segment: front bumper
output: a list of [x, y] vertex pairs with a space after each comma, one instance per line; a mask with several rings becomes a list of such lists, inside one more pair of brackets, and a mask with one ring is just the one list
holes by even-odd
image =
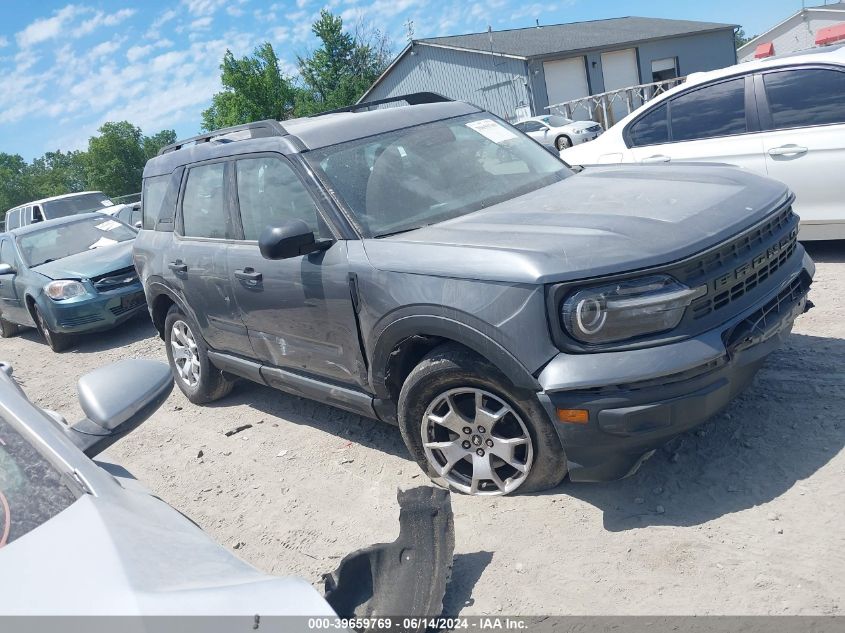
[[[704, 422], [726, 407], [750, 382], [769, 354], [779, 347], [789, 334], [795, 318], [807, 309], [807, 294], [814, 272], [814, 264], [805, 254], [799, 267], [764, 301], [716, 329], [682, 342], [652, 348], [609, 353], [582, 355], [559, 354], [545, 367], [538, 379], [544, 389], [538, 395], [555, 426], [567, 456], [572, 481], [609, 481], [632, 474], [651, 453], [670, 439]], [[587, 424], [556, 423], [558, 409], [585, 409], [590, 413]]]
[[74, 333], [93, 332], [110, 329], [129, 319], [147, 308], [142, 285], [140, 281], [114, 290], [81, 297], [77, 300], [54, 301], [44, 296], [41, 303], [42, 312], [49, 328], [57, 333]]

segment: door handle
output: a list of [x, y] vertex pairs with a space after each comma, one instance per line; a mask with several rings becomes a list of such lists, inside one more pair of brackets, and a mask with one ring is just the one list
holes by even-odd
[[668, 156], [659, 154], [644, 158], [640, 162], [644, 164], [663, 163], [670, 162], [671, 158]]
[[775, 157], [778, 156], [799, 156], [809, 152], [807, 147], [800, 146], [793, 144], [789, 144], [769, 149], [767, 153], [771, 156]]
[[171, 262], [167, 265], [171, 270], [177, 273], [184, 273], [188, 271], [188, 266], [182, 262], [183, 261], [178, 259]]
[[256, 284], [262, 280], [262, 273], [255, 271], [252, 267], [247, 267], [241, 270], [235, 270], [234, 274], [236, 278], [245, 281], [250, 284]]

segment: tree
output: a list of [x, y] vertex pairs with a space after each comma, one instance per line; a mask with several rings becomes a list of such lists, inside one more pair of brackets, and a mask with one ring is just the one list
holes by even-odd
[[98, 129], [100, 136], [90, 137], [89, 142], [85, 170], [87, 183], [90, 188], [102, 191], [113, 197], [135, 193], [141, 189], [141, 178], [146, 157], [142, 144], [142, 134], [140, 129], [125, 120], [120, 122], [108, 122]]
[[277, 55], [269, 42], [265, 42], [254, 50], [253, 55], [238, 59], [227, 49], [220, 67], [223, 91], [213, 95], [211, 106], [202, 113], [202, 128], [207, 131], [229, 126], [265, 119], [283, 120], [293, 115], [295, 90], [290, 78], [282, 73]]
[[84, 191], [86, 183], [85, 165], [86, 155], [83, 151], [73, 151], [65, 153], [58, 151], [45, 153], [43, 157], [34, 159], [28, 169], [32, 198], [43, 198], [73, 192]]
[[321, 46], [306, 57], [298, 56], [297, 60], [303, 85], [297, 99], [297, 114], [305, 115], [354, 104], [388, 65], [390, 57], [390, 42], [380, 31], [368, 28], [363, 23], [359, 23], [354, 34], [344, 31], [342, 18], [323, 8], [319, 19], [312, 25], [312, 32], [321, 42]]
[[151, 136], [144, 136], [142, 140], [142, 147], [146, 161], [156, 156], [161, 148], [167, 145], [175, 143], [177, 139], [175, 130], [163, 130]]
[[17, 205], [32, 199], [31, 195], [31, 184], [28, 174], [28, 166], [25, 160], [17, 154], [0, 153], [0, 214]]
[[741, 26], [734, 31], [735, 39], [735, 48], [738, 49], [753, 39], [757, 37], [756, 35], [746, 36], [744, 29]]

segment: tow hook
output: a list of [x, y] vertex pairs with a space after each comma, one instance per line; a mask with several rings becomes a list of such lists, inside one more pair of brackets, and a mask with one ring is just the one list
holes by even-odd
[[[455, 540], [453, 516], [449, 492], [443, 489], [425, 486], [398, 492], [400, 534], [393, 543], [376, 544], [353, 552], [344, 557], [336, 571], [330, 574], [324, 574], [325, 598], [341, 618], [373, 618], [399, 616], [406, 618], [433, 618], [441, 615], [446, 587], [452, 567]], [[425, 627], [410, 629], [401, 626], [402, 621], [395, 621], [393, 628], [406, 631], [424, 631]]]

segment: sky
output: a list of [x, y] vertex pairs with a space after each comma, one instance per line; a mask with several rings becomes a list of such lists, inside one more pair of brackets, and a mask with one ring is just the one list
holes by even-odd
[[248, 54], [263, 41], [270, 41], [290, 74], [296, 74], [296, 58], [317, 46], [309, 27], [324, 7], [341, 16], [347, 26], [362, 21], [388, 34], [396, 54], [407, 44], [409, 20], [416, 38], [485, 31], [489, 25], [498, 29], [554, 24], [631, 15], [740, 24], [749, 35], [764, 31], [800, 9], [802, 0], [711, 0], [707, 3], [672, 0], [551, 0], [535, 3], [530, 0], [252, 0], [145, 0], [131, 3], [114, 0], [0, 0], [0, 152], [17, 153], [30, 160], [46, 151], [84, 149], [90, 136], [106, 121], [128, 120], [149, 134], [172, 127], [181, 138], [199, 133], [201, 111], [208, 107], [212, 95], [219, 90], [219, 64], [227, 48], [239, 57]]

